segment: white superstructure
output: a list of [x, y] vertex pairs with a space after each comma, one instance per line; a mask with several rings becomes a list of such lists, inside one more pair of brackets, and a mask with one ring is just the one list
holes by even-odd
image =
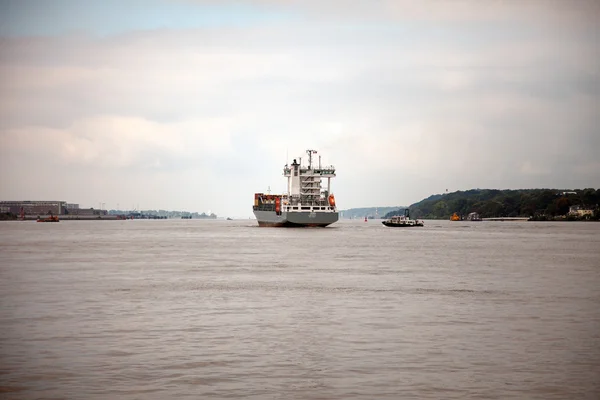
[[[318, 167], [313, 167], [313, 154], [317, 154], [317, 150], [307, 150], [308, 158], [308, 166], [302, 166], [302, 158], [299, 158], [300, 163], [294, 159], [292, 165], [285, 165], [283, 175], [288, 178], [288, 193], [284, 198], [283, 211], [294, 211], [298, 210], [332, 212], [337, 212], [335, 204], [335, 200], [331, 191], [331, 178], [335, 178], [335, 167], [331, 165], [325, 167], [321, 166], [321, 158], [319, 155], [319, 160]], [[327, 178], [327, 189], [323, 191], [321, 186], [323, 178]]]

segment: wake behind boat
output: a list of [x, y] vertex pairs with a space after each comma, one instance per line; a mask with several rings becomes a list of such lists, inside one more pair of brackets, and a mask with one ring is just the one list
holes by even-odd
[[388, 227], [424, 227], [424, 221], [420, 220], [411, 220], [409, 216], [409, 209], [404, 209], [404, 215], [397, 215], [390, 218], [382, 222], [382, 224]]

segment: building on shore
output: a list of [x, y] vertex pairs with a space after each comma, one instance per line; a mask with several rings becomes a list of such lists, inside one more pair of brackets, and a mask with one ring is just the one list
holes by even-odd
[[78, 204], [68, 203], [65, 201], [0, 201], [0, 210], [4, 213], [10, 213], [18, 215], [65, 215], [80, 215], [84, 216], [97, 215], [107, 215], [107, 211], [90, 208], [80, 208]]
[[36, 215], [62, 215], [66, 209], [66, 201], [0, 201], [0, 207], [7, 212], [15, 214]]
[[593, 209], [587, 209], [581, 206], [577, 205], [575, 206], [570, 206], [568, 214], [572, 216], [576, 216], [580, 217], [591, 216], [595, 213]]

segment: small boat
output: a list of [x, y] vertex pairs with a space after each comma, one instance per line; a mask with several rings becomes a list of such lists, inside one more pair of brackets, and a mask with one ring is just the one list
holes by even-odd
[[424, 221], [420, 220], [414, 220], [410, 219], [409, 214], [409, 210], [405, 209], [404, 215], [398, 215], [394, 216], [382, 222], [382, 224], [388, 227], [424, 227]]
[[39, 218], [38, 217], [37, 222], [59, 222], [59, 220], [58, 216], [55, 216], [51, 215], [50, 217], [44, 218]]

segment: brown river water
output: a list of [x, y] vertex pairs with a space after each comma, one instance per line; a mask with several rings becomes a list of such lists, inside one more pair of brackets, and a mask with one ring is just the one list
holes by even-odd
[[600, 399], [600, 223], [426, 221], [425, 228], [386, 228], [378, 221], [341, 221], [325, 229], [258, 228], [254, 220], [133, 220], [123, 221], [0, 222], [0, 398], [5, 399], [483, 399]]

